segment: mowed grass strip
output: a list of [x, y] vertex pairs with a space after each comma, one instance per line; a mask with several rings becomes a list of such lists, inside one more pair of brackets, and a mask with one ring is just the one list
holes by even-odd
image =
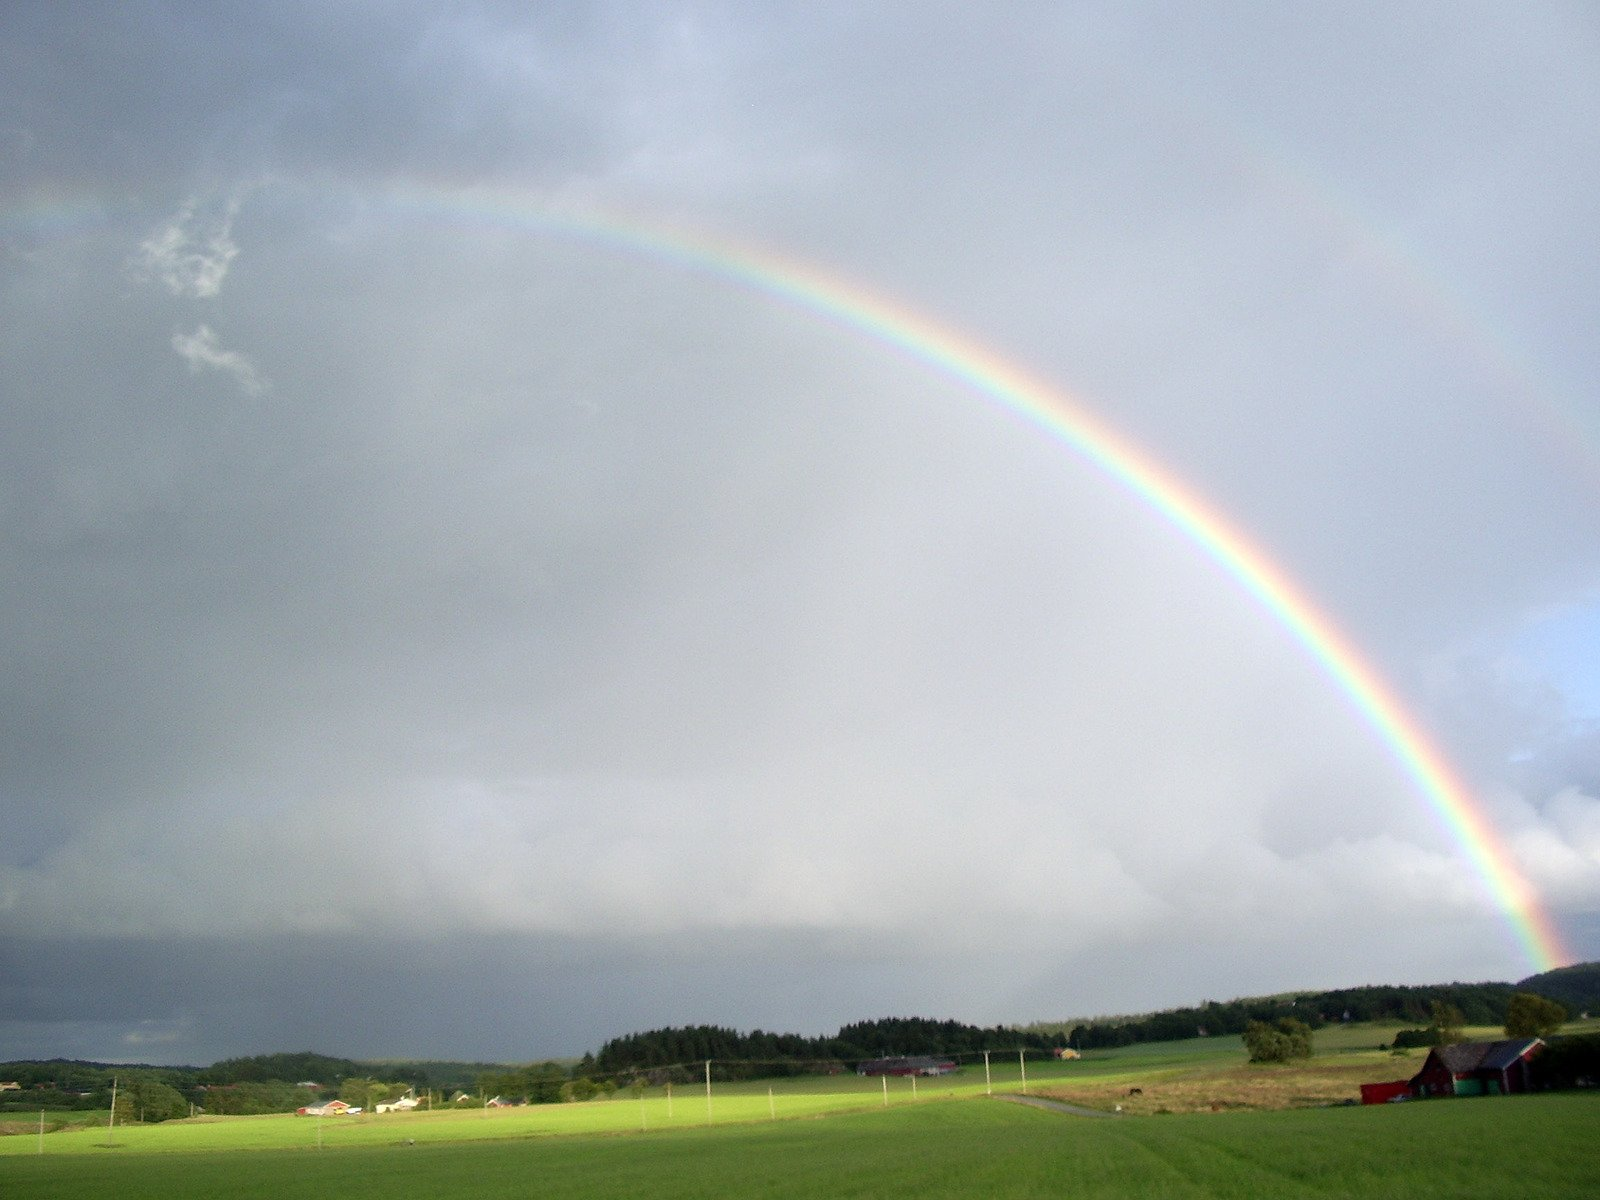
[[779, 1197], [1125, 1197], [1451, 1197], [1473, 1194], [1587, 1198], [1600, 1193], [1600, 1156], [1592, 1152], [1600, 1095], [1565, 1095], [1454, 1100], [1374, 1107], [1090, 1121], [982, 1099], [845, 1114], [823, 1119], [644, 1134], [243, 1153], [134, 1155], [112, 1150], [83, 1154], [11, 1158], [0, 1163], [0, 1191], [8, 1200], [116, 1196], [125, 1200], [183, 1200], [187, 1197], [277, 1198], [288, 1195], [468, 1193], [478, 1200], [550, 1194], [584, 1196], [649, 1194], [653, 1200], [750, 1194]]

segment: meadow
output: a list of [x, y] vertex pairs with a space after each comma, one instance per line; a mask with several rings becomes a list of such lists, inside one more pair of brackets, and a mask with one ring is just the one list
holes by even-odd
[[1399, 1060], [1377, 1047], [1393, 1030], [1364, 1026], [1322, 1031], [1317, 1059], [1291, 1067], [1250, 1067], [1236, 1037], [1136, 1046], [1062, 1063], [1029, 1062], [1026, 1091], [1124, 1112], [1115, 1120], [1093, 1120], [1027, 1108], [990, 1097], [1023, 1090], [1018, 1062], [994, 1055], [989, 1082], [980, 1061], [951, 1076], [916, 1081], [838, 1076], [714, 1085], [709, 1114], [703, 1086], [575, 1104], [317, 1119], [290, 1116], [216, 1117], [116, 1128], [110, 1146], [105, 1126], [0, 1138], [0, 1195], [8, 1200], [109, 1195], [180, 1200], [188, 1196], [273, 1197], [343, 1191], [427, 1193], [466, 1186], [477, 1200], [558, 1192], [570, 1195], [649, 1193], [657, 1200], [753, 1192], [776, 1196], [1453, 1196], [1487, 1190], [1526, 1196], [1600, 1195], [1600, 1158], [1591, 1150], [1600, 1119], [1600, 1094], [1463, 1099], [1362, 1108], [1349, 1105], [1361, 1080], [1402, 1077], [1420, 1066], [1421, 1052]]
[[1600, 1158], [1591, 1150], [1600, 1098], [1588, 1095], [1466, 1099], [1375, 1107], [1090, 1120], [1053, 1114], [980, 1097], [796, 1120], [614, 1136], [590, 1135], [476, 1142], [396, 1144], [254, 1153], [218, 1151], [135, 1155], [106, 1151], [0, 1159], [0, 1193], [11, 1199], [115, 1196], [129, 1200], [166, 1200], [219, 1195], [251, 1200], [295, 1195], [468, 1193], [481, 1200], [532, 1195], [650, 1195], [657, 1200], [738, 1195], [797, 1197], [1115, 1196], [1166, 1197], [1354, 1196], [1443, 1197], [1494, 1191], [1524, 1197], [1591, 1196], [1600, 1192]]

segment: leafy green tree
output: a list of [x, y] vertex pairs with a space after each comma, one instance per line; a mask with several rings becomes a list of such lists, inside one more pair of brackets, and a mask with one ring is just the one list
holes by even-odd
[[580, 1076], [563, 1086], [563, 1098], [569, 1101], [576, 1102], [591, 1100], [600, 1092], [600, 1088], [592, 1079]]
[[1566, 1035], [1553, 1041], [1532, 1060], [1533, 1083], [1538, 1089], [1587, 1087], [1595, 1079], [1600, 1077], [1600, 1034]]
[[311, 1090], [280, 1082], [242, 1082], [234, 1084], [210, 1086], [200, 1093], [199, 1104], [207, 1113], [214, 1115], [250, 1115], [277, 1112], [289, 1112], [316, 1101], [318, 1097]]
[[1286, 1062], [1301, 1058], [1309, 1058], [1312, 1053], [1312, 1031], [1307, 1024], [1297, 1019], [1285, 1017], [1271, 1023], [1253, 1020], [1247, 1024], [1242, 1036], [1251, 1062]]
[[[188, 1116], [189, 1103], [183, 1095], [174, 1088], [160, 1080], [136, 1076], [125, 1082], [126, 1092], [135, 1119], [141, 1122], [157, 1122]], [[118, 1095], [119, 1117], [122, 1107], [122, 1095]]]
[[389, 1089], [389, 1085], [368, 1077], [354, 1076], [342, 1081], [339, 1092], [339, 1098], [348, 1104], [370, 1111], [375, 1104], [387, 1098]]
[[1465, 1018], [1461, 1010], [1453, 1004], [1434, 999], [1430, 1004], [1430, 1013], [1433, 1029], [1437, 1031], [1438, 1038], [1437, 1045], [1447, 1045], [1464, 1041], [1463, 1027], [1465, 1023]]
[[1568, 1014], [1563, 1005], [1533, 993], [1520, 992], [1513, 995], [1507, 1005], [1504, 1029], [1508, 1037], [1549, 1037], [1566, 1021]]
[[1396, 1032], [1392, 1047], [1397, 1050], [1432, 1047], [1438, 1045], [1439, 1030], [1430, 1027], [1426, 1029], [1403, 1029]]
[[113, 1091], [110, 1105], [115, 1126], [134, 1123], [138, 1118], [131, 1087], [127, 1086], [128, 1081], [119, 1078]]

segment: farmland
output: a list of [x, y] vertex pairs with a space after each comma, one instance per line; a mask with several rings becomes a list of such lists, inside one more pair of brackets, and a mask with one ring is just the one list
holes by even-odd
[[[1124, 1106], [1120, 1119], [1092, 1121], [991, 1100], [981, 1061], [951, 1076], [916, 1081], [838, 1076], [715, 1085], [708, 1110], [704, 1087], [651, 1088], [645, 1096], [507, 1109], [468, 1108], [351, 1118], [215, 1117], [116, 1128], [111, 1147], [104, 1125], [0, 1138], [0, 1191], [8, 1200], [110, 1194], [178, 1200], [188, 1195], [277, 1196], [342, 1190], [428, 1192], [470, 1182], [474, 1197], [520, 1196], [532, 1189], [573, 1195], [649, 1193], [662, 1198], [751, 1192], [786, 1196], [1129, 1195], [1218, 1196], [1370, 1195], [1443, 1196], [1488, 1189], [1532, 1196], [1590, 1195], [1600, 1191], [1600, 1166], [1590, 1151], [1600, 1096], [1579, 1094], [1426, 1102], [1365, 1109], [1345, 1106], [1362, 1079], [1394, 1078], [1416, 1069], [1421, 1055], [1398, 1060], [1376, 1047], [1392, 1030], [1361, 1026], [1325, 1031], [1317, 1059], [1291, 1067], [1249, 1067], [1234, 1037], [1143, 1045], [1093, 1054], [1078, 1062], [1028, 1064], [1027, 1090], [1105, 1109]], [[995, 1055], [991, 1075], [996, 1094], [1022, 1090], [1018, 1062]]]
[[1451, 1101], [1409, 1105], [1088, 1121], [977, 1098], [836, 1115], [825, 1120], [783, 1121], [651, 1133], [448, 1143], [389, 1144], [257, 1153], [219, 1151], [136, 1155], [104, 1150], [0, 1160], [0, 1183], [7, 1198], [116, 1195], [131, 1200], [173, 1200], [189, 1196], [273, 1197], [344, 1192], [435, 1194], [469, 1185], [473, 1197], [647, 1194], [660, 1198], [758, 1194], [776, 1196], [1129, 1196], [1456, 1196], [1484, 1190], [1528, 1196], [1588, 1196], [1600, 1189], [1600, 1167], [1590, 1149], [1600, 1100], [1586, 1095]]

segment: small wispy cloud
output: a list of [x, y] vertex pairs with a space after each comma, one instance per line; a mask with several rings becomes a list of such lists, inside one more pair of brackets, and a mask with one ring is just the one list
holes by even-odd
[[123, 1043], [130, 1046], [163, 1045], [177, 1042], [181, 1035], [179, 1030], [172, 1028], [160, 1028], [153, 1022], [143, 1022], [140, 1027], [124, 1034], [122, 1038]]
[[232, 227], [242, 204], [242, 196], [235, 195], [227, 200], [220, 209], [204, 205], [198, 197], [191, 198], [174, 218], [151, 233], [141, 244], [131, 263], [136, 272], [160, 281], [173, 295], [200, 298], [216, 297], [239, 249], [231, 236]]
[[223, 349], [216, 333], [207, 324], [200, 324], [193, 333], [176, 332], [171, 341], [172, 348], [189, 364], [190, 372], [197, 373], [204, 369], [218, 370], [232, 375], [243, 391], [250, 395], [258, 395], [267, 390], [268, 385], [248, 358], [238, 352]]

